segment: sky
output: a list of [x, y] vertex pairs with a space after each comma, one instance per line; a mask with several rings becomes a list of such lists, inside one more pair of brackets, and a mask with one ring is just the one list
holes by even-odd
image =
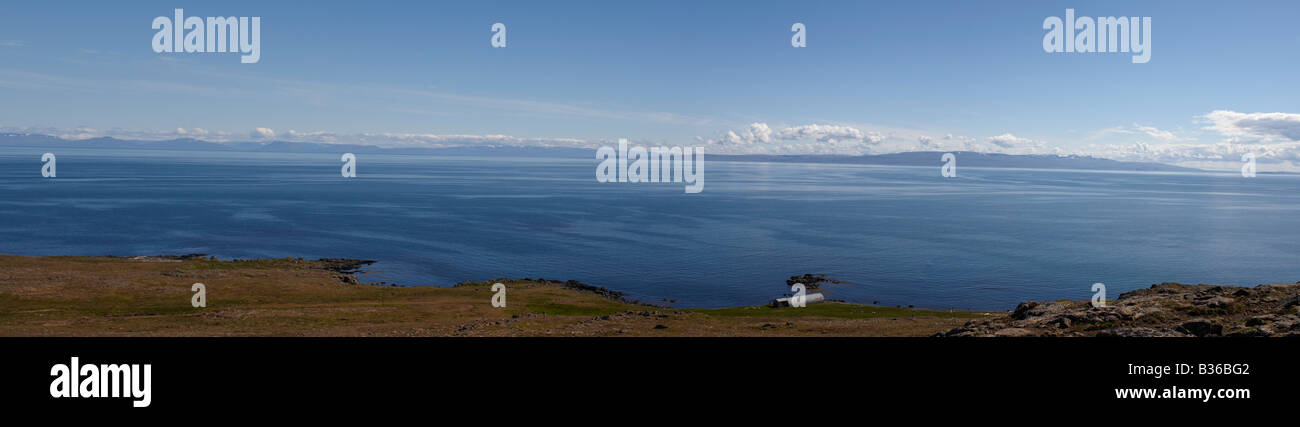
[[[251, 1], [11, 2], [0, 16], [0, 131], [42, 133], [71, 138], [107, 136], [138, 139], [196, 138], [215, 141], [286, 140], [390, 146], [511, 145], [595, 147], [623, 138], [642, 144], [704, 146], [710, 153], [847, 154], [960, 150], [1022, 154], [1074, 154], [1222, 169], [1239, 168], [1242, 153], [1256, 153], [1262, 171], [1300, 169], [1300, 2], [1290, 1], [1072, 1], [696, 1], [616, 2], [602, 1], [420, 2]], [[240, 54], [154, 52], [155, 17], [171, 18], [178, 7], [188, 16], [260, 17], [260, 61], [241, 64]], [[1065, 16], [1067, 8], [1079, 16], [1151, 17], [1150, 62], [1132, 63], [1133, 53], [1051, 53], [1044, 51], [1044, 19]], [[493, 23], [505, 24], [506, 47], [492, 47]], [[793, 47], [791, 26], [805, 24], [806, 47]]]

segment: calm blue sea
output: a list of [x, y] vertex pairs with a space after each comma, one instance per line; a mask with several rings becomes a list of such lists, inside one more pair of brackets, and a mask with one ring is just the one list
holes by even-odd
[[596, 160], [359, 155], [357, 179], [340, 178], [339, 154], [240, 153], [57, 149], [57, 179], [40, 177], [42, 148], [0, 148], [0, 253], [31, 255], [137, 255], [205, 253], [223, 257], [347, 257], [379, 260], [362, 279], [420, 286], [509, 277], [574, 279], [619, 290], [645, 301], [697, 307], [761, 304], [788, 291], [784, 280], [794, 274], [823, 273], [846, 282], [824, 289], [831, 299], [933, 308], [1011, 309], [1021, 300], [1089, 299], [1093, 282], [1106, 283], [1109, 296], [1163, 281], [1244, 285], [1300, 281], [1300, 177], [1263, 175], [1248, 180], [1236, 174], [1167, 174], [960, 168], [958, 179], [940, 178], [938, 158], [930, 168], [707, 162], [704, 192], [685, 195], [682, 184], [602, 184], [595, 181]]

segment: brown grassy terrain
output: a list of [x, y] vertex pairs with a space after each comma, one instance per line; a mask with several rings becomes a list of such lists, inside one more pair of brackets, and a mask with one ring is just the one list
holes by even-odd
[[[559, 284], [505, 279], [446, 287], [399, 287], [364, 285], [326, 262], [295, 259], [224, 261], [203, 258], [180, 260], [155, 258], [69, 257], [27, 257], [0, 255], [0, 336], [925, 336], [957, 327], [970, 320], [1005, 315], [1001, 313], [909, 309], [826, 302], [802, 308], [741, 307], [720, 309], [676, 309], [646, 306]], [[492, 308], [490, 286], [497, 281], [507, 285], [507, 308]], [[191, 307], [191, 285], [202, 282], [206, 286], [207, 307]]]

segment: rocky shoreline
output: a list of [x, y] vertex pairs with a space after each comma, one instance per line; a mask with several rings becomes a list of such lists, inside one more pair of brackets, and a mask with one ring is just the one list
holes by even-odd
[[200, 254], [181, 255], [98, 257], [61, 256], [39, 257], [0, 255], [0, 336], [370, 336], [601, 337], [624, 336], [669, 337], [812, 336], [903, 337], [926, 336], [962, 325], [966, 320], [1006, 315], [1002, 313], [953, 310], [929, 310], [827, 301], [802, 308], [754, 306], [719, 308], [670, 308], [630, 300], [624, 293], [579, 281], [524, 278], [459, 283], [454, 286], [401, 286], [359, 282], [356, 273], [371, 261], [348, 259], [309, 260], [293, 258], [223, 260]]
[[[305, 260], [300, 258], [223, 260], [200, 254], [123, 257], [31, 257], [0, 255], [0, 315], [8, 316], [0, 326], [0, 336], [51, 335], [97, 336], [264, 335], [401, 336], [790, 336], [1073, 337], [1249, 337], [1300, 336], [1300, 283], [1245, 287], [1164, 283], [1125, 293], [1097, 308], [1087, 301], [1021, 302], [1013, 312], [914, 309], [828, 300], [802, 308], [757, 306], [677, 309], [630, 300], [621, 292], [577, 281], [524, 278], [460, 283], [450, 287], [398, 286], [360, 282], [355, 274], [373, 261], [352, 259]], [[791, 276], [790, 281], [813, 285], [840, 283], [822, 275]], [[194, 282], [206, 284], [206, 307], [192, 306]], [[509, 288], [508, 305], [496, 306], [494, 284], [500, 282]]]
[[[588, 284], [575, 280], [560, 281], [541, 278], [534, 279], [526, 277], [522, 279], [500, 278], [489, 282], [508, 282], [521, 281], [546, 285], [552, 285], [581, 292], [590, 293], [615, 301], [633, 304], [644, 305], [652, 307], [658, 306], [643, 303], [639, 301], [628, 299], [625, 293], [616, 291], [603, 287]], [[462, 281], [453, 286], [457, 287], [476, 286], [486, 282]]]
[[968, 322], [964, 325], [936, 335], [942, 337], [1106, 336], [1121, 337], [1245, 337], [1300, 336], [1300, 284], [1278, 284], [1249, 287], [1206, 285], [1190, 285], [1168, 282], [1121, 294], [1117, 300], [1107, 302], [1104, 307], [1095, 307], [1088, 301], [1023, 302], [1009, 315], [1001, 318]]
[[[1128, 292], [1098, 308], [1089, 301], [1022, 302], [1009, 315], [997, 318], [971, 321], [960, 327], [931, 335], [935, 337], [1054, 337], [1059, 336], [1092, 337], [1247, 337], [1300, 336], [1300, 283], [1261, 285], [1254, 288], [1200, 284], [1195, 285], [1167, 282]], [[627, 299], [624, 293], [574, 280], [564, 281], [524, 278], [527, 282], [554, 285], [620, 302], [658, 308], [670, 307]], [[375, 261], [344, 259], [323, 259], [319, 261], [347, 266], [331, 270], [349, 276]], [[822, 283], [842, 283], [821, 275], [805, 274], [791, 277], [786, 283], [807, 282], [815, 289]], [[472, 286], [481, 282], [465, 281], [455, 286]], [[511, 281], [516, 279], [502, 278], [497, 281]]]

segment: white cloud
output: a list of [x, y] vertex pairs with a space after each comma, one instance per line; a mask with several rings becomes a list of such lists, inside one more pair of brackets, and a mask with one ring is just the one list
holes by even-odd
[[146, 141], [163, 140], [187, 137], [196, 137], [216, 142], [229, 141], [234, 136], [229, 132], [211, 132], [202, 128], [185, 128], [179, 127], [172, 130], [132, 130], [117, 128], [99, 129], [82, 126], [71, 128], [34, 127], [0, 127], [0, 132], [13, 133], [24, 133], [48, 135], [70, 140], [109, 137], [130, 140], [142, 140]]
[[1124, 161], [1135, 161], [1156, 162], [1203, 169], [1234, 170], [1241, 167], [1241, 156], [1246, 153], [1254, 153], [1261, 171], [1300, 171], [1294, 164], [1300, 162], [1300, 142], [1274, 143], [1239, 143], [1225, 141], [1221, 142], [1194, 144], [1160, 144], [1138, 143], [1123, 145], [1090, 145], [1084, 148], [1083, 153], [1098, 157]]
[[984, 140], [988, 143], [998, 148], [992, 151], [1013, 154], [1037, 154], [1042, 153], [1045, 143], [1041, 141], [1018, 137], [1010, 133], [1004, 133], [1004, 134], [988, 137]]
[[86, 127], [67, 128], [13, 127], [0, 127], [0, 132], [42, 134], [67, 139], [85, 139], [103, 137], [131, 140], [156, 141], [184, 138], [196, 138], [212, 142], [235, 142], [253, 140], [266, 141], [274, 138], [279, 141], [371, 145], [388, 148], [415, 147], [429, 148], [463, 146], [521, 146], [589, 148], [604, 144], [609, 141], [590, 141], [573, 138], [540, 138], [493, 134], [478, 135], [468, 134], [394, 133], [341, 133], [325, 131], [304, 131], [290, 130], [278, 134], [271, 129], [259, 127], [247, 134], [224, 131], [214, 131], [201, 128], [178, 128], [160, 131], [156, 130], [98, 129]]
[[1212, 124], [1205, 128], [1215, 131], [1234, 141], [1241, 141], [1246, 140], [1264, 142], [1289, 141], [1300, 141], [1300, 114], [1284, 113], [1245, 113], [1223, 110], [1217, 110], [1203, 116]]
[[751, 123], [748, 128], [739, 132], [733, 131], [728, 131], [719, 138], [721, 143], [737, 145], [745, 145], [759, 143], [768, 143], [772, 142], [773, 130], [765, 123]]
[[779, 133], [780, 140], [814, 140], [824, 142], [851, 140], [863, 140], [871, 142], [879, 142], [884, 138], [877, 134], [867, 134], [860, 130], [849, 126], [811, 124], [781, 129]]
[[1032, 140], [1017, 137], [1009, 133], [1005, 133], [1003, 134], [986, 138], [986, 141], [990, 143], [1004, 148], [1008, 148], [1025, 145], [1032, 144]]
[[15, 40], [0, 40], [0, 47], [20, 47], [25, 45], [25, 43], [21, 41]]
[[978, 144], [975, 138], [964, 136], [950, 134], [946, 134], [939, 140], [934, 143], [936, 149], [940, 151], [968, 151], [983, 152], [990, 151], [988, 147]]
[[975, 139], [970, 137], [964, 136], [955, 136], [952, 134], [946, 134], [943, 139], [946, 140], [952, 140], [959, 141], [965, 143], [973, 143]]
[[851, 126], [814, 124], [795, 126], [786, 126], [775, 129], [766, 123], [756, 122], [741, 130], [731, 130], [723, 132], [715, 138], [696, 137], [696, 140], [707, 145], [717, 146], [723, 152], [731, 153], [780, 154], [811, 153], [862, 153], [872, 145], [885, 141], [886, 136], [877, 132], [868, 132]]
[[1150, 126], [1141, 126], [1135, 124], [1135, 129], [1140, 132], [1152, 138], [1162, 141], [1178, 141], [1180, 138], [1170, 131], [1161, 130]]
[[1195, 139], [1175, 136], [1151, 127], [1135, 125], [1129, 128], [1117, 128], [1107, 129], [1102, 133], [1142, 134], [1155, 140], [1134, 142], [1130, 144], [1090, 145], [1083, 148], [1080, 153], [1093, 156], [1128, 161], [1147, 161], [1206, 169], [1234, 170], [1241, 168], [1241, 156], [1246, 153], [1253, 153], [1261, 171], [1300, 171], [1296, 164], [1300, 162], [1300, 114], [1284, 113], [1243, 113], [1225, 110], [1217, 110], [1201, 117], [1209, 123], [1204, 129], [1217, 133], [1221, 139], [1215, 142], [1187, 143]]
[[592, 142], [574, 138], [537, 138], [495, 134], [478, 135], [464, 134], [398, 133], [365, 133], [344, 135], [329, 133], [296, 133], [289, 140], [308, 141], [353, 143], [386, 147], [441, 147], [464, 146], [517, 146], [586, 148], [596, 145]]
[[[1140, 124], [1104, 129], [1092, 134], [1130, 136], [1131, 142], [1077, 146], [1069, 152], [1040, 140], [1017, 136], [1010, 132], [978, 139], [967, 136], [873, 126], [816, 124], [773, 126], [763, 122], [755, 122], [739, 129], [722, 132], [713, 137], [695, 137], [699, 144], [712, 146], [710, 153], [729, 154], [840, 154], [847, 155], [878, 154], [907, 151], [965, 151], [1014, 154], [1073, 154], [1127, 161], [1147, 161], [1201, 168], [1231, 170], [1239, 167], [1242, 153], [1255, 153], [1261, 171], [1280, 170], [1300, 170], [1300, 114], [1282, 113], [1244, 113], [1220, 110], [1202, 116], [1209, 124], [1205, 129], [1219, 134], [1219, 141], [1202, 143], [1178, 133]], [[494, 134], [385, 133], [348, 133], [288, 130], [280, 133], [260, 127], [249, 133], [221, 131], [181, 127], [160, 131], [76, 127], [72, 128], [4, 128], [0, 130], [45, 134], [71, 139], [79, 139], [109, 136], [122, 139], [159, 140], [189, 137], [216, 142], [281, 140], [285, 141], [372, 145], [384, 147], [521, 146], [590, 148], [610, 142], [558, 137], [534, 137]]]
[[994, 149], [982, 144], [978, 144], [974, 138], [963, 136], [956, 136], [952, 134], [946, 134], [940, 137], [922, 134], [916, 137], [916, 142], [913, 146], [899, 145], [894, 146], [892, 151], [963, 151], [984, 152], [993, 151]]
[[703, 144], [715, 146], [714, 152], [730, 154], [837, 154], [848, 155], [879, 154], [910, 151], [956, 151], [999, 152], [1021, 154], [1055, 152], [1060, 150], [1044, 150], [1044, 142], [1016, 137], [1009, 133], [988, 138], [984, 144], [971, 137], [946, 134], [941, 136], [914, 130], [898, 128], [886, 128], [882, 130], [865, 129], [857, 126], [816, 124], [774, 127], [762, 122], [755, 122], [740, 130], [725, 131], [712, 138], [697, 136], [696, 141]]
[[1188, 141], [1190, 138], [1181, 137], [1170, 131], [1159, 129], [1153, 126], [1146, 126], [1135, 123], [1131, 126], [1120, 126], [1101, 130], [1099, 133], [1103, 135], [1123, 134], [1126, 135], [1142, 135], [1153, 140], [1163, 142], [1169, 142]]

